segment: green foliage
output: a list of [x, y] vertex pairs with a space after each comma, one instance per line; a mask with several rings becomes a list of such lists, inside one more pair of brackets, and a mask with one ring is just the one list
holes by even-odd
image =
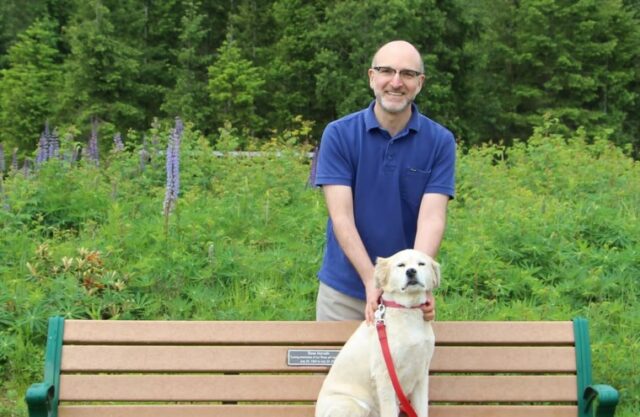
[[18, 42], [11, 47], [8, 54], [9, 68], [0, 71], [0, 142], [6, 143], [6, 149], [20, 148], [22, 152], [33, 150], [46, 120], [54, 116], [53, 108], [56, 103], [56, 93], [60, 86], [62, 73], [59, 67], [61, 58], [57, 48], [58, 39], [54, 23], [47, 20], [37, 20], [22, 34], [18, 37]]
[[211, 107], [201, 105], [208, 101], [207, 86], [207, 67], [210, 62], [210, 58], [201, 54], [204, 42], [209, 32], [205, 25], [206, 16], [198, 12], [197, 4], [189, 2], [184, 16], [181, 20], [181, 32], [179, 36], [179, 46], [175, 53], [177, 61], [175, 72], [175, 87], [167, 93], [162, 109], [173, 117], [178, 116], [193, 123], [197, 126], [205, 127], [209, 125], [208, 120], [211, 115]]
[[[232, 150], [234, 140], [263, 153], [259, 157], [215, 153], [208, 140], [187, 123], [181, 147], [181, 192], [176, 210], [170, 215], [167, 230], [162, 210], [165, 185], [164, 156], [170, 125], [157, 123], [145, 135], [145, 145], [128, 144], [124, 152], [107, 152], [99, 167], [50, 159], [29, 175], [13, 171], [4, 179], [0, 205], [0, 370], [3, 381], [0, 411], [24, 416], [22, 396], [27, 385], [40, 379], [48, 316], [59, 314], [69, 318], [126, 319], [256, 319], [311, 320], [314, 316], [316, 273], [322, 257], [326, 212], [321, 193], [306, 188], [310, 123], [300, 118], [296, 127], [273, 135], [267, 143], [245, 138], [230, 125], [218, 143]], [[640, 238], [640, 166], [604, 138], [590, 139], [583, 129], [568, 136], [557, 133], [557, 122], [551, 120], [536, 130], [532, 137], [509, 148], [498, 146], [475, 147], [459, 154], [457, 196], [451, 203], [448, 230], [440, 255], [444, 279], [437, 296], [440, 320], [564, 320], [583, 315], [590, 320], [596, 380], [613, 384], [623, 392], [620, 416], [629, 417], [640, 411], [640, 381], [636, 363], [627, 358], [640, 356], [640, 291], [638, 286]]]
[[639, 74], [637, 62], [640, 51], [640, 35], [637, 18], [618, 0], [597, 1], [533, 0], [520, 2], [502, 1], [498, 5], [480, 0], [479, 4], [485, 7], [491, 4], [494, 15], [486, 20], [480, 41], [474, 49], [475, 61], [479, 66], [471, 76], [476, 86], [470, 98], [474, 109], [469, 111], [469, 117], [478, 119], [472, 123], [478, 127], [476, 134], [484, 138], [526, 138], [531, 134], [533, 126], [541, 124], [544, 114], [549, 113], [560, 119], [567, 133], [582, 125], [591, 134], [596, 134], [604, 127], [614, 129], [617, 143], [634, 143], [637, 149], [638, 123], [630, 118], [637, 103]]
[[243, 58], [240, 50], [232, 40], [226, 40], [218, 51], [217, 60], [208, 69], [209, 74], [208, 89], [214, 112], [213, 119], [219, 124], [228, 121], [235, 125], [245, 126], [249, 130], [253, 132], [261, 130], [262, 118], [257, 115], [255, 102], [265, 82], [260, 70], [253, 66], [251, 62]]
[[87, 124], [92, 116], [118, 125], [129, 126], [141, 125], [144, 118], [135, 96], [141, 88], [139, 76], [140, 68], [140, 51], [130, 43], [118, 37], [111, 10], [101, 0], [79, 1], [76, 15], [67, 31], [71, 51], [65, 63], [65, 88], [61, 95], [62, 100], [59, 112], [66, 115], [65, 119], [76, 123], [81, 126]]

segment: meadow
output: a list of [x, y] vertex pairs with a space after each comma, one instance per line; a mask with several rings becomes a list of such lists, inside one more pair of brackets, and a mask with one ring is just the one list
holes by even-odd
[[[262, 156], [218, 156], [243, 140], [226, 131], [216, 148], [187, 125], [181, 140], [179, 158], [179, 195], [170, 211], [162, 205], [167, 193], [166, 157], [169, 126], [146, 132], [151, 141], [108, 150], [103, 144], [100, 164], [88, 158], [76, 162], [56, 157], [40, 163], [31, 170], [5, 169], [0, 184], [0, 416], [26, 416], [23, 398], [27, 386], [41, 379], [48, 316], [95, 319], [276, 320], [313, 320], [316, 276], [323, 250], [326, 212], [321, 192], [307, 185], [310, 163], [303, 130], [281, 132], [265, 143], [246, 145]], [[550, 125], [538, 127], [531, 138], [508, 147], [496, 144], [459, 150], [456, 199], [451, 202], [446, 236], [439, 257], [444, 278], [437, 294], [437, 320], [566, 320], [580, 315], [590, 320], [595, 382], [609, 383], [621, 391], [618, 417], [640, 416], [640, 271], [640, 165], [605, 137], [589, 139], [583, 130], [558, 135]], [[73, 148], [73, 143], [63, 143], [59, 155]]]

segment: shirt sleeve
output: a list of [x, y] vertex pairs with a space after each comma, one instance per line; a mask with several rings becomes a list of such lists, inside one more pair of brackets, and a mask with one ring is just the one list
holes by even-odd
[[331, 122], [325, 129], [322, 136], [318, 157], [315, 185], [319, 186], [326, 185], [339, 185], [352, 186], [352, 182], [354, 175], [354, 167], [351, 161], [350, 155], [347, 144], [336, 125]]
[[456, 153], [456, 144], [453, 136], [449, 131], [443, 139], [434, 161], [430, 178], [425, 188], [424, 193], [435, 193], [447, 195], [452, 199], [455, 197], [455, 175]]

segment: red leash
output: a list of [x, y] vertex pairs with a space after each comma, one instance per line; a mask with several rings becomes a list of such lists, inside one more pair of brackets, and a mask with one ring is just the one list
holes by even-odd
[[399, 304], [381, 299], [379, 307], [375, 314], [376, 320], [376, 327], [384, 358], [389, 374], [393, 386], [400, 403], [400, 410], [404, 412], [408, 417], [418, 417], [410, 402], [404, 393], [400, 384], [393, 362], [388, 342], [384, 317], [386, 306], [400, 308], [408, 308]]

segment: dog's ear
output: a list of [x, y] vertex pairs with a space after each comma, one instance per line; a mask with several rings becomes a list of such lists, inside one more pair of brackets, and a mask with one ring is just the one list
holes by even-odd
[[388, 258], [377, 257], [376, 262], [374, 274], [374, 280], [376, 288], [381, 289], [387, 284], [389, 273], [389, 265]]
[[440, 264], [433, 260], [432, 259], [431, 264], [433, 271], [433, 288], [435, 288], [439, 287], [441, 278], [441, 271]]

